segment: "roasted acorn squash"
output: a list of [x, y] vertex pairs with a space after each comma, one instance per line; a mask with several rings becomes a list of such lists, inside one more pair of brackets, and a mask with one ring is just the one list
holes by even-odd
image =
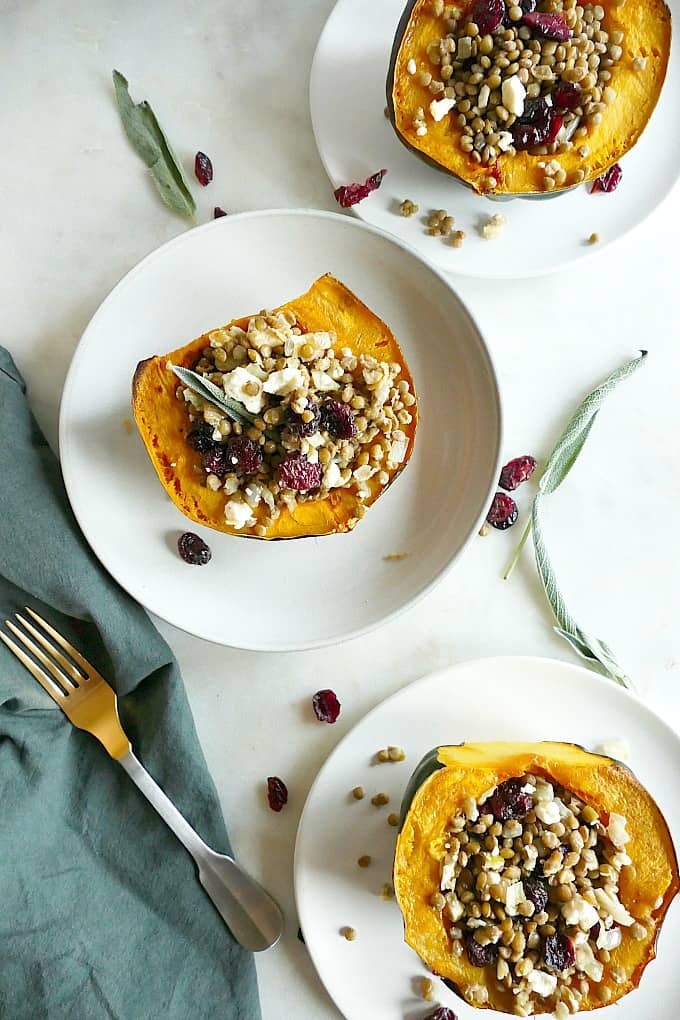
[[[612, 953], [599, 985], [592, 985], [579, 1006], [583, 1011], [603, 1006], [607, 995], [613, 1003], [638, 985], [646, 965], [656, 956], [655, 945], [665, 914], [680, 885], [676, 855], [668, 827], [656, 803], [627, 767], [612, 759], [589, 752], [576, 745], [549, 742], [532, 744], [510, 743], [480, 743], [436, 748], [425, 756], [412, 775], [404, 797], [394, 865], [394, 890], [404, 918], [405, 939], [431, 970], [444, 979], [445, 983], [464, 998], [466, 989], [485, 982], [488, 993], [486, 1007], [513, 1013], [513, 994], [470, 963], [467, 954], [454, 955], [450, 937], [439, 912], [432, 907], [430, 900], [439, 887], [447, 824], [468, 796], [476, 799], [508, 779], [532, 773], [565, 787], [594, 809], [605, 825], [613, 811], [626, 817], [630, 841], [625, 848], [633, 864], [620, 872], [619, 901], [647, 927], [647, 936], [639, 941], [627, 936]], [[605, 997], [596, 993], [606, 986]]]
[[[380, 486], [375, 477], [370, 480], [371, 496], [362, 500], [348, 488], [332, 489], [327, 498], [303, 502], [292, 512], [286, 509], [268, 527], [265, 535], [245, 534], [226, 523], [224, 516], [225, 497], [222, 490], [213, 491], [205, 486], [205, 474], [200, 467], [200, 455], [185, 442], [190, 423], [186, 406], [175, 396], [179, 382], [167, 363], [192, 369], [201, 352], [209, 345], [209, 334], [204, 334], [186, 345], [165, 355], [153, 357], [138, 363], [132, 386], [132, 404], [135, 420], [159, 479], [175, 505], [191, 520], [217, 530], [243, 537], [273, 539], [286, 539], [351, 531], [362, 515], [364, 508], [375, 502], [403, 469], [411, 456], [417, 425], [417, 403], [411, 407], [412, 421], [401, 427], [409, 440], [405, 461], [389, 471], [389, 482]], [[414, 393], [413, 380], [399, 345], [389, 328], [345, 286], [328, 273], [316, 281], [308, 292], [277, 309], [292, 311], [302, 332], [325, 331], [336, 332], [338, 348], [350, 348], [355, 356], [370, 355], [382, 362], [397, 362], [401, 367], [400, 378], [407, 381]], [[227, 326], [248, 324], [247, 316], [232, 321]]]
[[[538, 164], [547, 157], [520, 150], [514, 155], [502, 152], [491, 166], [477, 163], [460, 146], [462, 130], [452, 114], [435, 123], [427, 112], [434, 95], [407, 68], [409, 61], [414, 60], [418, 72], [434, 70], [428, 58], [428, 47], [446, 32], [442, 19], [434, 14], [432, 0], [407, 0], [394, 40], [387, 79], [387, 113], [397, 136], [406, 147], [431, 165], [457, 178], [477, 192], [491, 196], [525, 197], [552, 196], [579, 183], [578, 172], [584, 170], [583, 182], [597, 178], [634, 146], [652, 115], [663, 86], [670, 54], [671, 14], [663, 0], [629, 0], [618, 5], [609, 0], [598, 0], [605, 13], [603, 22], [609, 32], [617, 30], [624, 32], [622, 59], [612, 68], [609, 84], [616, 92], [616, 100], [603, 110], [601, 123], [590, 130], [585, 140], [590, 151], [585, 158], [578, 154], [578, 145], [556, 157], [566, 173], [566, 180], [547, 195], [543, 184], [545, 176]], [[419, 107], [426, 111], [427, 133], [419, 136], [414, 121]], [[636, 69], [633, 62], [637, 57], [646, 62], [644, 68]], [[464, 11], [473, 5], [465, 2], [456, 5]]]

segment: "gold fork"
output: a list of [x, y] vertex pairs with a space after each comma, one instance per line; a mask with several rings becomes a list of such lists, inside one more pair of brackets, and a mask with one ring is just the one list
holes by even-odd
[[195, 860], [200, 882], [237, 941], [250, 951], [261, 951], [275, 944], [281, 935], [283, 922], [280, 908], [264, 889], [229, 856], [216, 853], [202, 840], [136, 758], [119, 719], [116, 693], [78, 650], [32, 609], [24, 609], [41, 629], [17, 612], [15, 617], [20, 626], [7, 619], [5, 624], [23, 648], [0, 630], [0, 638], [56, 702], [74, 726], [95, 736], [113, 759], [120, 764]]

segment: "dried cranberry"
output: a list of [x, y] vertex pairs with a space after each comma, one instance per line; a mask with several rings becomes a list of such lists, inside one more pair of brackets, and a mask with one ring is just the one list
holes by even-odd
[[533, 800], [530, 795], [522, 791], [522, 786], [526, 784], [522, 778], [512, 778], [500, 784], [484, 804], [484, 813], [492, 813], [495, 820], [504, 822], [513, 819], [523, 819], [533, 807]]
[[494, 497], [491, 507], [486, 518], [487, 522], [497, 529], [504, 530], [510, 527], [517, 521], [518, 515], [518, 507], [513, 498], [501, 492], [497, 492]]
[[261, 467], [263, 458], [260, 446], [246, 436], [232, 436], [224, 445], [225, 457], [227, 470], [239, 474], [254, 474]]
[[534, 471], [536, 466], [536, 461], [531, 455], [525, 455], [514, 459], [509, 462], [503, 467], [500, 475], [499, 484], [502, 488], [508, 491], [513, 491], [521, 484], [530, 478]]
[[563, 972], [573, 965], [575, 961], [574, 945], [568, 937], [559, 933], [546, 937], [543, 949], [543, 957], [548, 969], [558, 972]]
[[484, 946], [477, 942], [472, 935], [468, 935], [465, 940], [465, 944], [469, 961], [473, 966], [482, 967], [495, 963], [497, 959], [499, 950], [496, 944], [490, 943]]
[[212, 448], [203, 453], [203, 467], [208, 474], [213, 474], [222, 479], [229, 469], [225, 446], [216, 443]]
[[514, 123], [510, 130], [513, 137], [513, 144], [518, 151], [527, 149], [548, 142], [554, 141], [563, 123], [563, 116], [559, 114], [546, 102], [545, 98], [540, 97], [526, 104], [523, 116]]
[[593, 925], [589, 931], [589, 937], [592, 941], [596, 942], [601, 932], [602, 927], [599, 921]]
[[522, 20], [524, 24], [533, 29], [542, 37], [564, 42], [571, 38], [573, 33], [565, 15], [558, 13], [547, 13], [532, 11], [523, 16]]
[[548, 893], [546, 884], [539, 879], [531, 877], [523, 879], [523, 886], [525, 895], [533, 904], [535, 909], [535, 913], [541, 913], [545, 908], [548, 901]]
[[228, 215], [226, 211], [220, 207], [216, 205], [213, 212], [213, 218], [215, 219], [227, 216]]
[[579, 106], [581, 101], [581, 88], [577, 83], [567, 82], [559, 82], [552, 92], [551, 96], [553, 103], [553, 107], [558, 111], [563, 111], [572, 110]]
[[309, 422], [305, 422], [300, 415], [293, 411], [289, 408], [288, 415], [285, 423], [287, 428], [292, 434], [303, 437], [310, 436], [319, 430], [321, 422], [321, 409], [318, 403], [307, 398], [306, 410], [312, 413], [312, 418]]
[[365, 199], [372, 192], [379, 188], [387, 171], [386, 169], [382, 169], [368, 177], [364, 183], [354, 183], [338, 187], [334, 192], [334, 196], [341, 207], [346, 208], [352, 206]]
[[320, 463], [311, 463], [301, 453], [295, 452], [286, 455], [278, 467], [278, 481], [280, 486], [298, 491], [307, 491], [320, 485], [322, 477], [322, 469]]
[[195, 175], [197, 179], [202, 186], [206, 186], [213, 180], [213, 168], [210, 158], [204, 153], [200, 151], [196, 153], [194, 167]]
[[274, 811], [279, 812], [288, 801], [288, 791], [284, 782], [279, 777], [268, 777], [267, 782], [267, 791], [269, 806]]
[[333, 399], [326, 399], [321, 407], [321, 427], [327, 430], [333, 437], [341, 439], [350, 439], [358, 433], [353, 413], [347, 405]]
[[616, 163], [603, 174], [594, 181], [591, 188], [591, 194], [599, 191], [606, 193], [611, 193], [617, 188], [622, 178], [622, 169], [620, 164]]
[[440, 1006], [426, 1016], [423, 1020], [458, 1020], [457, 1015], [448, 1007]]
[[188, 445], [199, 452], [205, 452], [212, 449], [216, 445], [212, 437], [214, 428], [205, 421], [199, 421], [191, 428], [186, 437]]
[[312, 700], [314, 712], [319, 721], [326, 722], [331, 724], [335, 723], [340, 713], [341, 707], [340, 703], [335, 693], [329, 689], [324, 689], [315, 693]]
[[194, 565], [205, 565], [210, 561], [212, 554], [210, 548], [196, 533], [186, 532], [179, 537], [177, 545], [179, 554], [184, 562]]
[[503, 20], [506, 8], [503, 0], [476, 0], [472, 9], [469, 20], [477, 25], [481, 36], [491, 33], [497, 29]]

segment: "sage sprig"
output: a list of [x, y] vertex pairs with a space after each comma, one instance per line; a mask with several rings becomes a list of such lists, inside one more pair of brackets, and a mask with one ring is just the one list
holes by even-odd
[[630, 361], [614, 372], [581, 402], [551, 453], [539, 481], [537, 494], [534, 499], [531, 516], [517, 550], [504, 575], [506, 580], [510, 577], [529, 535], [533, 532], [534, 549], [538, 571], [547, 597], [558, 625], [554, 630], [568, 642], [576, 653], [587, 661], [591, 668], [626, 687], [632, 687], [632, 683], [616, 660], [612, 651], [606, 643], [587, 634], [576, 622], [567, 608], [557, 582], [542, 534], [540, 515], [543, 499], [558, 488], [566, 478], [583, 448], [604, 400], [618, 384], [637, 371], [647, 357], [647, 351], [641, 351], [640, 356]]
[[147, 101], [135, 104], [129, 93], [127, 80], [119, 71], [113, 70], [113, 79], [116, 99], [123, 126], [130, 143], [149, 169], [163, 201], [174, 211], [189, 218], [195, 214], [196, 205], [180, 162], [176, 156], [151, 107]]
[[[257, 416], [247, 410], [243, 403], [228, 396], [218, 387], [208, 379], [189, 369], [180, 366], [170, 365], [173, 372], [183, 384], [191, 389], [209, 402], [215, 405], [234, 421], [244, 427], [250, 427], [254, 425]], [[269, 438], [276, 439], [276, 433], [271, 430], [266, 430], [265, 435]]]

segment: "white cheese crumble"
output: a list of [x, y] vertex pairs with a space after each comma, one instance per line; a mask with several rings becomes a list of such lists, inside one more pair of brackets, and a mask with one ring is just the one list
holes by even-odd
[[596, 746], [595, 752], [618, 760], [624, 762], [630, 760], [630, 746], [626, 740], [622, 738], [610, 738], [603, 741]]
[[580, 895], [574, 895], [573, 898], [562, 906], [562, 915], [568, 925], [581, 927], [584, 931], [589, 931], [599, 920], [599, 915], [597, 909]]
[[513, 137], [511, 133], [507, 131], [502, 131], [499, 135], [499, 139], [497, 145], [498, 149], [502, 152], [506, 152], [513, 144]]
[[518, 906], [527, 899], [522, 882], [518, 881], [513, 883], [508, 886], [506, 894], [506, 913], [510, 916], [516, 916]]
[[229, 500], [225, 505], [224, 511], [226, 523], [239, 530], [250, 523], [253, 520], [251, 508], [245, 503], [235, 500]]
[[435, 122], [440, 122], [451, 110], [455, 104], [455, 100], [446, 97], [439, 100], [432, 100], [429, 106], [429, 110], [432, 117]]
[[532, 991], [542, 997], [547, 997], [553, 994], [557, 986], [557, 976], [538, 970], [533, 970], [527, 975], [526, 980]]
[[575, 962], [577, 969], [583, 972], [593, 981], [598, 983], [602, 980], [603, 972], [603, 966], [601, 962], [595, 958], [593, 950], [587, 941], [575, 949]]
[[484, 83], [480, 89], [477, 100], [477, 105], [480, 110], [486, 109], [488, 105], [490, 96], [490, 87]]
[[502, 82], [502, 103], [509, 113], [517, 117], [521, 117], [524, 111], [524, 104], [527, 91], [517, 75], [513, 75]]
[[320, 370], [312, 370], [311, 374], [314, 385], [317, 390], [321, 392], [328, 392], [336, 390], [340, 388], [340, 385], [337, 381], [333, 380], [329, 374]]
[[416, 61], [412, 58], [410, 58], [407, 63], [407, 71], [410, 75], [414, 75], [417, 70], [417, 66]]
[[451, 891], [446, 895], [447, 912], [451, 920], [455, 923], [462, 917], [465, 911], [465, 907]]
[[404, 439], [400, 439], [393, 441], [390, 445], [387, 460], [388, 467], [397, 465], [403, 462], [406, 456], [408, 445], [408, 440]]
[[610, 951], [616, 948], [621, 944], [622, 938], [621, 928], [615, 927], [606, 930], [602, 924], [596, 944], [599, 949], [605, 949]]
[[616, 923], [622, 926], [627, 927], [631, 926], [635, 920], [621, 903], [617, 897], [600, 888], [595, 888], [594, 893], [600, 908], [602, 912], [611, 916]]
[[619, 850], [623, 849], [630, 840], [630, 836], [626, 828], [626, 821], [625, 817], [619, 814], [612, 812], [609, 818], [609, 823], [607, 829], [607, 835], [614, 846]]
[[553, 801], [540, 801], [536, 804], [535, 809], [536, 817], [547, 826], [554, 824], [560, 821], [560, 811], [557, 802]]
[[275, 395], [284, 396], [301, 387], [303, 383], [303, 376], [299, 368], [294, 368], [290, 367], [278, 371], [272, 372], [263, 386], [264, 392]]
[[482, 227], [481, 233], [484, 238], [488, 240], [493, 240], [497, 239], [502, 235], [506, 222], [505, 218], [499, 214], [494, 214]]
[[253, 371], [239, 366], [223, 376], [222, 385], [226, 395], [241, 402], [250, 413], [256, 414], [260, 412], [264, 404], [263, 386], [261, 381]]

